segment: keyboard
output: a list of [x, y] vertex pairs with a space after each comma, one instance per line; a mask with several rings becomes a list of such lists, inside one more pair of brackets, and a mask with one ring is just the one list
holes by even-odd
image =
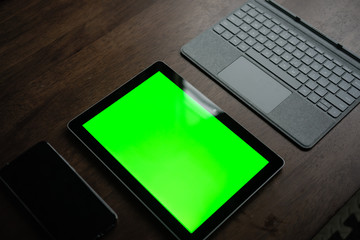
[[348, 64], [340, 58], [317, 45], [305, 36], [301, 35], [297, 29], [293, 28], [270, 13], [251, 3], [247, 3], [229, 16], [221, 21], [213, 27], [213, 31], [229, 42], [234, 48], [245, 53], [278, 76], [287, 85], [297, 92], [308, 101], [315, 105], [320, 109], [328, 114], [333, 118], [339, 118], [360, 96], [360, 75]]

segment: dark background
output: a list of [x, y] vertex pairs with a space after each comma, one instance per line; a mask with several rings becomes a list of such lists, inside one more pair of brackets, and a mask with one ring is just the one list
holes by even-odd
[[[40, 140], [48, 140], [58, 151], [118, 214], [118, 226], [103, 239], [171, 239], [172, 235], [120, 184], [102, 166], [65, 128], [69, 121], [154, 62], [160, 60], [165, 62], [223, 109], [237, 121], [277, 153], [284, 158], [286, 164], [282, 171], [212, 235], [209, 239], [310, 239], [360, 187], [360, 107], [359, 105], [310, 151], [301, 150], [244, 105], [238, 101], [180, 55], [180, 47], [243, 4], [245, 0], [211, 0], [203, 1], [181, 0], [114, 0], [100, 1], [86, 0], [33, 1], [5, 0], [0, 3], [0, 167]], [[277, 2], [356, 54], [360, 56], [360, 0], [278, 0]], [[1, 187], [0, 192], [0, 239], [41, 239], [42, 235], [31, 220]]]

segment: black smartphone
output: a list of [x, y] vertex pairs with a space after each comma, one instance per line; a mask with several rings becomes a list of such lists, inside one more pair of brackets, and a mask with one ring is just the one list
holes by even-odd
[[61, 156], [56, 151], [48, 142], [39, 142], [6, 166], [0, 170], [0, 179], [5, 185], [48, 234], [51, 239], [96, 239], [100, 237], [116, 225], [117, 219], [117, 215], [102, 199]]

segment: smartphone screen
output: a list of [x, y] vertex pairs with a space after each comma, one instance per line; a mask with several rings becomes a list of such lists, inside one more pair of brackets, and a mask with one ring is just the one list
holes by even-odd
[[95, 239], [101, 236], [115, 226], [117, 219], [117, 215], [76, 172], [47, 142], [40, 142], [31, 148], [9, 164], [0, 170], [0, 179], [30, 213], [49, 235], [52, 239]]

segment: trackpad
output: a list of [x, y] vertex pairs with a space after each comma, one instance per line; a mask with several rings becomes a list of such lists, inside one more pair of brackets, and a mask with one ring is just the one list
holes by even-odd
[[240, 57], [218, 74], [219, 78], [225, 83], [234, 91], [249, 102], [257, 107], [262, 111], [266, 113], [270, 112], [291, 94], [291, 91], [286, 88], [274, 79], [244, 57]]

